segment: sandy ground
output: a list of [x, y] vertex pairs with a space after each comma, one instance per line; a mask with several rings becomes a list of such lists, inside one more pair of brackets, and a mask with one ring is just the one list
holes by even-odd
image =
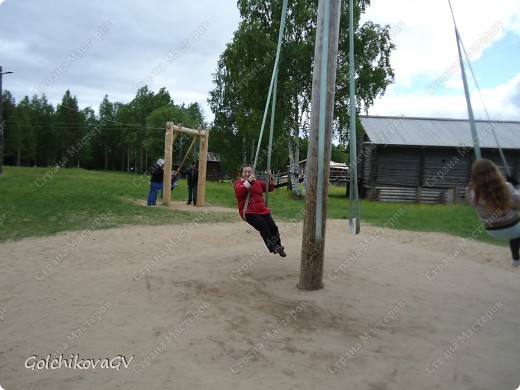
[[361, 234], [352, 236], [347, 222], [332, 220], [327, 223], [324, 279], [325, 289], [309, 292], [296, 289], [300, 270], [302, 224], [279, 223], [287, 258], [268, 254], [257, 232], [237, 218], [237, 223], [203, 224], [205, 211], [188, 205], [194, 214], [193, 222], [181, 226], [135, 227], [69, 233], [45, 238], [34, 238], [0, 244], [0, 386], [6, 390], [33, 389], [246, 389], [516, 389], [520, 384], [520, 269], [511, 268], [509, 249], [440, 234], [404, 232], [362, 225]]

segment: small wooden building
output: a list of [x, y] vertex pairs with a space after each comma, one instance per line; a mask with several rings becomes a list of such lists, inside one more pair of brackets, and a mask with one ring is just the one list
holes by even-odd
[[[402, 202], [435, 203], [447, 203], [464, 201], [465, 196], [465, 188], [469, 181], [471, 166], [474, 160], [473, 143], [469, 120], [420, 118], [360, 116], [360, 121], [365, 131], [358, 148], [358, 174], [361, 194], [372, 200]], [[503, 165], [497, 145], [497, 139], [511, 172], [518, 179], [520, 174], [520, 122], [504, 121], [477, 121], [476, 126], [482, 157], [492, 159], [503, 171]]]
[[221, 172], [221, 168], [220, 163], [221, 161], [220, 156], [218, 153], [208, 152], [207, 160], [206, 173], [206, 179], [209, 180], [216, 181], [220, 180], [222, 175]]

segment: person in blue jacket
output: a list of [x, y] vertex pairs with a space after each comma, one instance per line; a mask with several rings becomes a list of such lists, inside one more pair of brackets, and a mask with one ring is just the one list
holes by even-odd
[[164, 170], [164, 161], [161, 157], [150, 169], [151, 176], [150, 183], [150, 189], [148, 194], [147, 203], [148, 206], [156, 206], [157, 195], [159, 190], [162, 190], [163, 186]]

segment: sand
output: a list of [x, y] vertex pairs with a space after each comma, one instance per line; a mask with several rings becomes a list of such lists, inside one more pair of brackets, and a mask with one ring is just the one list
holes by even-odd
[[279, 222], [287, 258], [268, 254], [257, 232], [240, 220], [235, 210], [217, 210], [236, 213], [236, 223], [204, 224], [205, 209], [176, 204], [193, 212], [193, 223], [178, 226], [133, 227], [69, 233], [0, 244], [0, 386], [6, 390], [31, 389], [475, 389], [516, 389], [520, 384], [520, 270], [511, 266], [508, 248], [435, 233], [419, 233], [378, 228], [363, 224], [359, 235], [353, 237], [346, 221], [328, 220], [326, 234], [324, 289], [309, 292], [296, 289], [300, 271], [302, 224]]

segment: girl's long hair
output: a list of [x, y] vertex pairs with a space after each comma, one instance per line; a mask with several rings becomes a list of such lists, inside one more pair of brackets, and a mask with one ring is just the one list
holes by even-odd
[[479, 159], [473, 165], [471, 171], [471, 181], [469, 185], [475, 192], [474, 206], [480, 200], [484, 201], [487, 208], [491, 210], [504, 210], [512, 206], [512, 201], [510, 194], [505, 181], [498, 168], [493, 162], [487, 159]]

